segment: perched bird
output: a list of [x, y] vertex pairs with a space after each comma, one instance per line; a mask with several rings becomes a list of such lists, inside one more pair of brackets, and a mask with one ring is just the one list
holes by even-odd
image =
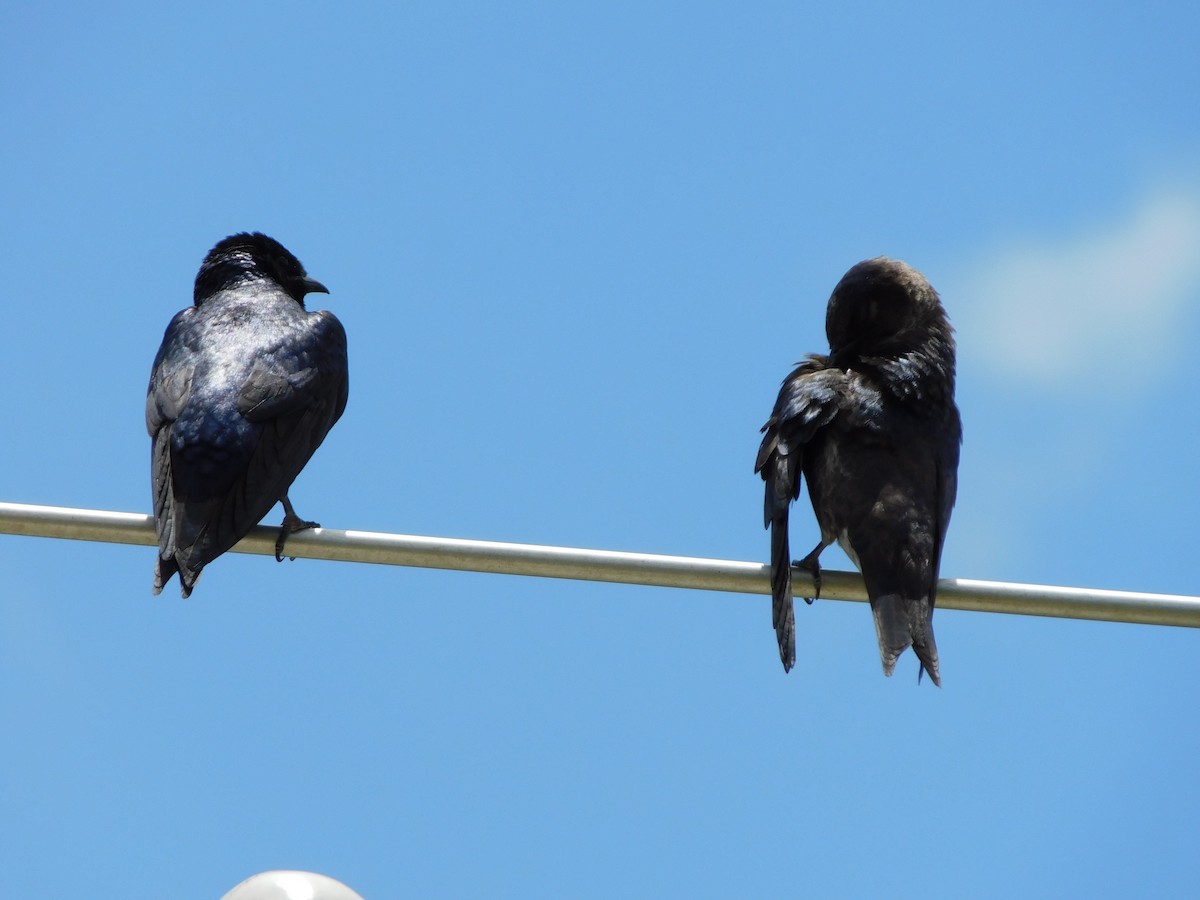
[[340, 322], [330, 311], [306, 312], [303, 299], [309, 292], [329, 292], [321, 283], [309, 277], [300, 262], [276, 240], [259, 233], [241, 233], [223, 239], [206, 255], [195, 280], [194, 305], [179, 312], [169, 324], [153, 364], [146, 404], [146, 422], [152, 445], [151, 466], [154, 511], [159, 548], [154, 579], [154, 594], [178, 571], [182, 596], [188, 598], [203, 567], [233, 546], [280, 501], [286, 513], [276, 544], [276, 558], [281, 560], [287, 535], [316, 525], [297, 516], [288, 497], [289, 487], [345, 409], [348, 393], [346, 334]]
[[932, 623], [941, 553], [956, 494], [962, 423], [955, 402], [955, 347], [952, 328], [936, 292], [921, 273], [901, 261], [880, 257], [858, 263], [845, 274], [829, 298], [826, 320], [829, 355], [810, 355], [784, 380], [757, 457], [756, 468], [765, 481], [765, 523], [771, 530], [773, 621], [785, 672], [795, 663], [795, 631], [788, 529], [789, 504], [798, 497], [803, 475], [822, 536], [813, 551], [794, 565], [812, 572], [817, 597], [820, 591], [819, 553], [836, 540], [863, 574], [873, 614], [884, 672], [891, 676], [898, 656], [910, 645], [935, 684], [941, 684]]

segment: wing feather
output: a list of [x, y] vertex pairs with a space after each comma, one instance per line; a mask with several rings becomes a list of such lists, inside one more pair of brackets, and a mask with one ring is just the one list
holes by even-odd
[[789, 506], [799, 495], [806, 446], [838, 415], [846, 388], [846, 374], [839, 369], [830, 367], [828, 358], [811, 355], [795, 369], [783, 383], [771, 417], [763, 427], [764, 435], [756, 461], [755, 471], [761, 474], [765, 483], [764, 506], [764, 526], [771, 529], [772, 617], [784, 670], [789, 672], [795, 661], [795, 629], [788, 527]]

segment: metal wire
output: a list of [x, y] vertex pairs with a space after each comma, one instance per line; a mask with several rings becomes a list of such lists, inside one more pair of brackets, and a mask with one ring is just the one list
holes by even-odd
[[[323, 528], [293, 534], [287, 541], [288, 556], [348, 562], [357, 562], [759, 594], [770, 593], [769, 567], [762, 563], [329, 529]], [[942, 578], [937, 601], [939, 608], [1148, 624], [1200, 627], [1200, 598], [1183, 596]], [[146, 514], [0, 503], [0, 533], [29, 536], [143, 545], [156, 544], [153, 519]], [[864, 602], [868, 599], [860, 575], [823, 569], [821, 598]], [[277, 529], [258, 525], [232, 552], [273, 555]], [[793, 571], [798, 595], [812, 587], [809, 572]]]

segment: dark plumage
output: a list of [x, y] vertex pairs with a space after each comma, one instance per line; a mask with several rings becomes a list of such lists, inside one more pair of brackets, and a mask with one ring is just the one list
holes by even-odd
[[290, 486], [345, 409], [348, 391], [346, 335], [333, 313], [305, 311], [304, 295], [328, 290], [308, 275], [299, 261], [278, 242], [260, 233], [241, 233], [222, 240], [206, 255], [195, 280], [194, 305], [178, 313], [168, 326], [153, 365], [146, 404], [146, 423], [152, 444], [151, 467], [154, 509], [159, 548], [154, 580], [156, 595], [175, 572], [179, 572], [182, 597], [188, 597], [203, 567], [238, 542], [278, 501], [284, 504], [285, 517], [275, 549], [280, 560], [287, 534], [318, 525], [298, 518], [287, 495]]
[[899, 655], [911, 645], [934, 683], [941, 685], [932, 622], [941, 552], [956, 493], [961, 424], [955, 401], [955, 349], [953, 332], [937, 294], [921, 274], [903, 262], [881, 257], [856, 264], [839, 282], [828, 302], [826, 323], [830, 354], [809, 356], [784, 380], [755, 463], [765, 482], [765, 522], [771, 529], [773, 619], [785, 672], [795, 663], [795, 630], [788, 531], [789, 504], [798, 497], [803, 474], [820, 529], [820, 544], [796, 565], [811, 571], [820, 594], [819, 554], [836, 540], [862, 572], [871, 603], [885, 675], [891, 675]]

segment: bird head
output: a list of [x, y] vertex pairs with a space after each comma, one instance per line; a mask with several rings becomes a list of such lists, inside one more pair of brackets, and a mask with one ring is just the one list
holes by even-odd
[[308, 275], [299, 260], [277, 241], [260, 232], [235, 234], [220, 241], [207, 254], [197, 274], [194, 290], [194, 303], [198, 306], [206, 299], [221, 291], [240, 283], [252, 280], [269, 280], [277, 284], [303, 308], [303, 297], [310, 292], [329, 293], [326, 287]]
[[857, 263], [843, 277], [833, 291], [827, 306], [826, 330], [832, 357], [842, 363], [856, 358], [897, 356], [917, 349], [931, 340], [942, 341], [952, 347], [952, 329], [936, 292], [922, 274], [904, 262], [883, 256]]

